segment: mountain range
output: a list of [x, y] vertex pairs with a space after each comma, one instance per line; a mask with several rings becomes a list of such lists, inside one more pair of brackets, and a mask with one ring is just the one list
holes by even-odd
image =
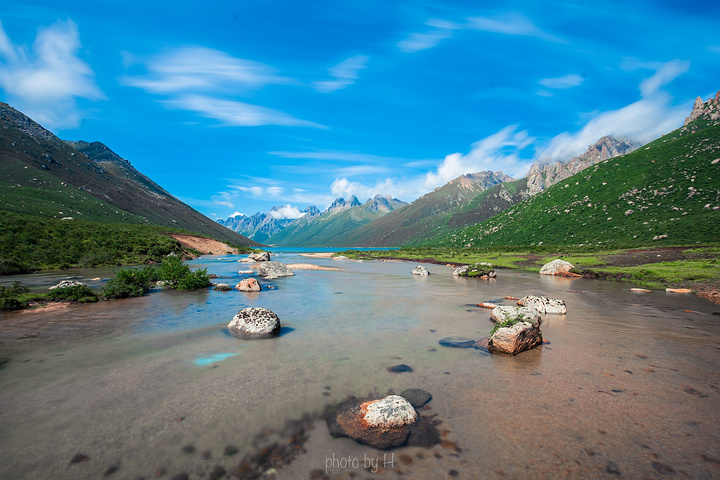
[[180, 229], [239, 245], [259, 245], [253, 241], [218, 224], [173, 196], [100, 142], [64, 141], [9, 105], [0, 103], [0, 210], [45, 218], [77, 219], [105, 223], [116, 223], [156, 225]]
[[698, 99], [684, 126], [628, 154], [602, 161], [560, 181], [538, 194], [485, 221], [448, 234], [433, 244], [462, 248], [475, 247], [524, 245], [637, 246], [685, 245], [715, 243], [720, 239], [720, 91], [716, 96], [706, 101]]

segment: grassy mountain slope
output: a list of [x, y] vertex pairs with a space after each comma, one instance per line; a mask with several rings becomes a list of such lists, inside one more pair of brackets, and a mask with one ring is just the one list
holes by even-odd
[[437, 231], [446, 231], [449, 220], [447, 213], [468, 204], [479, 194], [502, 182], [514, 180], [501, 172], [480, 172], [482, 173], [464, 175], [453, 180], [409, 204], [352, 231], [341, 237], [345, 246], [396, 246], [414, 243], [437, 236]]
[[[145, 223], [183, 229], [241, 245], [255, 245], [252, 241], [220, 225], [178, 200], [133, 168], [130, 164], [99, 143], [74, 142], [69, 145], [21, 113], [4, 103], [0, 103], [0, 160], [3, 164], [14, 160], [13, 170], [4, 170], [4, 185], [23, 185], [22, 176], [18, 174], [17, 161], [55, 177], [65, 184], [73, 186], [80, 191], [114, 207], [119, 216], [94, 216], [97, 221], [125, 221], [129, 218], [131, 223], [140, 223], [133, 216], [142, 217]], [[47, 176], [43, 176], [44, 188], [55, 203], [36, 203], [38, 210], [33, 213], [27, 203], [22, 212], [44, 215], [51, 209], [61, 211], [70, 210], [83, 213], [73, 198], [72, 204], [58, 204], [66, 194], [61, 192], [66, 187], [49, 181]], [[87, 155], [76, 149], [73, 145], [87, 150]], [[33, 173], [30, 179], [39, 177]], [[120, 211], [126, 212], [124, 219]], [[36, 196], [36, 202], [43, 199]], [[24, 187], [29, 185], [26, 178]], [[96, 204], [95, 209], [103, 209]], [[17, 180], [11, 175], [18, 175]]]
[[456, 232], [436, 243], [442, 246], [467, 247], [552, 244], [557, 245], [673, 245], [719, 242], [720, 235], [720, 126], [701, 118], [629, 154], [604, 161], [560, 182], [543, 192], [482, 223]]

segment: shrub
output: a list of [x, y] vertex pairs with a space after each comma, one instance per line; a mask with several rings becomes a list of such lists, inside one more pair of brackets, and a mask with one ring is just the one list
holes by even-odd
[[30, 272], [31, 269], [25, 264], [20, 262], [14, 258], [2, 258], [0, 261], [0, 275], [10, 275], [26, 273]]
[[194, 271], [190, 271], [180, 280], [175, 288], [187, 290], [193, 290], [210, 286], [210, 281], [207, 273], [207, 269], [203, 268]]
[[85, 285], [77, 285], [69, 287], [52, 289], [47, 295], [47, 297], [54, 301], [66, 301], [84, 303], [96, 302], [98, 299], [96, 294], [90, 288]]
[[142, 296], [150, 290], [151, 286], [151, 282], [157, 278], [157, 272], [155, 268], [151, 267], [145, 267], [141, 269], [134, 269], [120, 270], [115, 279], [111, 279], [103, 289], [102, 295], [108, 299], [116, 299]]

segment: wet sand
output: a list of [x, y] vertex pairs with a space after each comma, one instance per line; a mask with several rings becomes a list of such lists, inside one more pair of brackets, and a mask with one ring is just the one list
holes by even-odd
[[[154, 478], [160, 468], [170, 478], [185, 471], [191, 479], [206, 478], [217, 464], [231, 472], [244, 456], [256, 451], [253, 442], [282, 441], [285, 421], [318, 414], [352, 396], [380, 395], [414, 387], [427, 389], [434, 398], [420, 413], [442, 420], [443, 443], [432, 448], [401, 448], [386, 452], [329, 436], [322, 419], [314, 420], [301, 454], [275, 473], [277, 478], [296, 479], [327, 473], [330, 478], [589, 478], [716, 478], [720, 467], [720, 378], [720, 319], [716, 305], [694, 296], [629, 292], [630, 284], [502, 272], [494, 282], [452, 277], [452, 268], [429, 264], [430, 277], [412, 277], [412, 263], [353, 262], [341, 271], [299, 271], [295, 277], [275, 280], [276, 290], [249, 295], [238, 292], [155, 292], [144, 298], [75, 306], [44, 315], [2, 314], [0, 318], [0, 358], [10, 359], [0, 367], [0, 478], [100, 478], [115, 465], [117, 478]], [[492, 356], [481, 350], [444, 348], [437, 342], [446, 336], [485, 337], [490, 331], [489, 311], [475, 306], [481, 302], [514, 303], [504, 296], [522, 297], [535, 292], [567, 300], [568, 315], [544, 317], [543, 331], [547, 344], [514, 357]], [[242, 342], [223, 333], [224, 324], [243, 306], [265, 306], [279, 314], [286, 331], [276, 339]], [[236, 264], [208, 261], [197, 263], [224, 278], [237, 279]], [[353, 467], [352, 459], [384, 462], [389, 463], [376, 473]], [[402, 363], [412, 366], [414, 372], [393, 374], [385, 368]], [[87, 463], [70, 464], [70, 458], [79, 453], [89, 456]], [[236, 455], [223, 454], [228, 444], [239, 448]], [[325, 267], [334, 263], [328, 258], [317, 263]], [[38, 337], [17, 340], [31, 331]]]

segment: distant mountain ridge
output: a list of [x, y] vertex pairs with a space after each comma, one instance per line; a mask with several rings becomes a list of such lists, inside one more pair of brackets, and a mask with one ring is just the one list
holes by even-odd
[[[268, 213], [262, 213], [258, 212], [250, 216], [244, 215], [238, 215], [224, 219], [215, 220], [220, 224], [255, 241], [262, 243], [266, 241], [268, 238], [284, 229], [288, 225], [296, 220], [291, 218], [282, 218], [272, 214], [279, 212], [279, 207], [272, 207]], [[303, 212], [306, 216], [315, 216], [320, 214], [319, 210], [316, 206], [312, 205], [306, 208]]]
[[8, 104], [0, 102], [0, 185], [7, 203], [0, 201], [0, 207], [24, 214], [73, 218], [115, 223], [144, 223], [182, 229], [240, 245], [259, 245], [251, 240], [223, 227], [173, 196], [100, 142], [65, 142]]
[[311, 216], [305, 216], [294, 221], [281, 231], [267, 240], [267, 244], [282, 246], [305, 246], [320, 247], [345, 245], [345, 235], [360, 226], [382, 217], [407, 203], [390, 196], [379, 194], [362, 204], [354, 195], [347, 200], [340, 198], [336, 199], [329, 208], [319, 215]]

